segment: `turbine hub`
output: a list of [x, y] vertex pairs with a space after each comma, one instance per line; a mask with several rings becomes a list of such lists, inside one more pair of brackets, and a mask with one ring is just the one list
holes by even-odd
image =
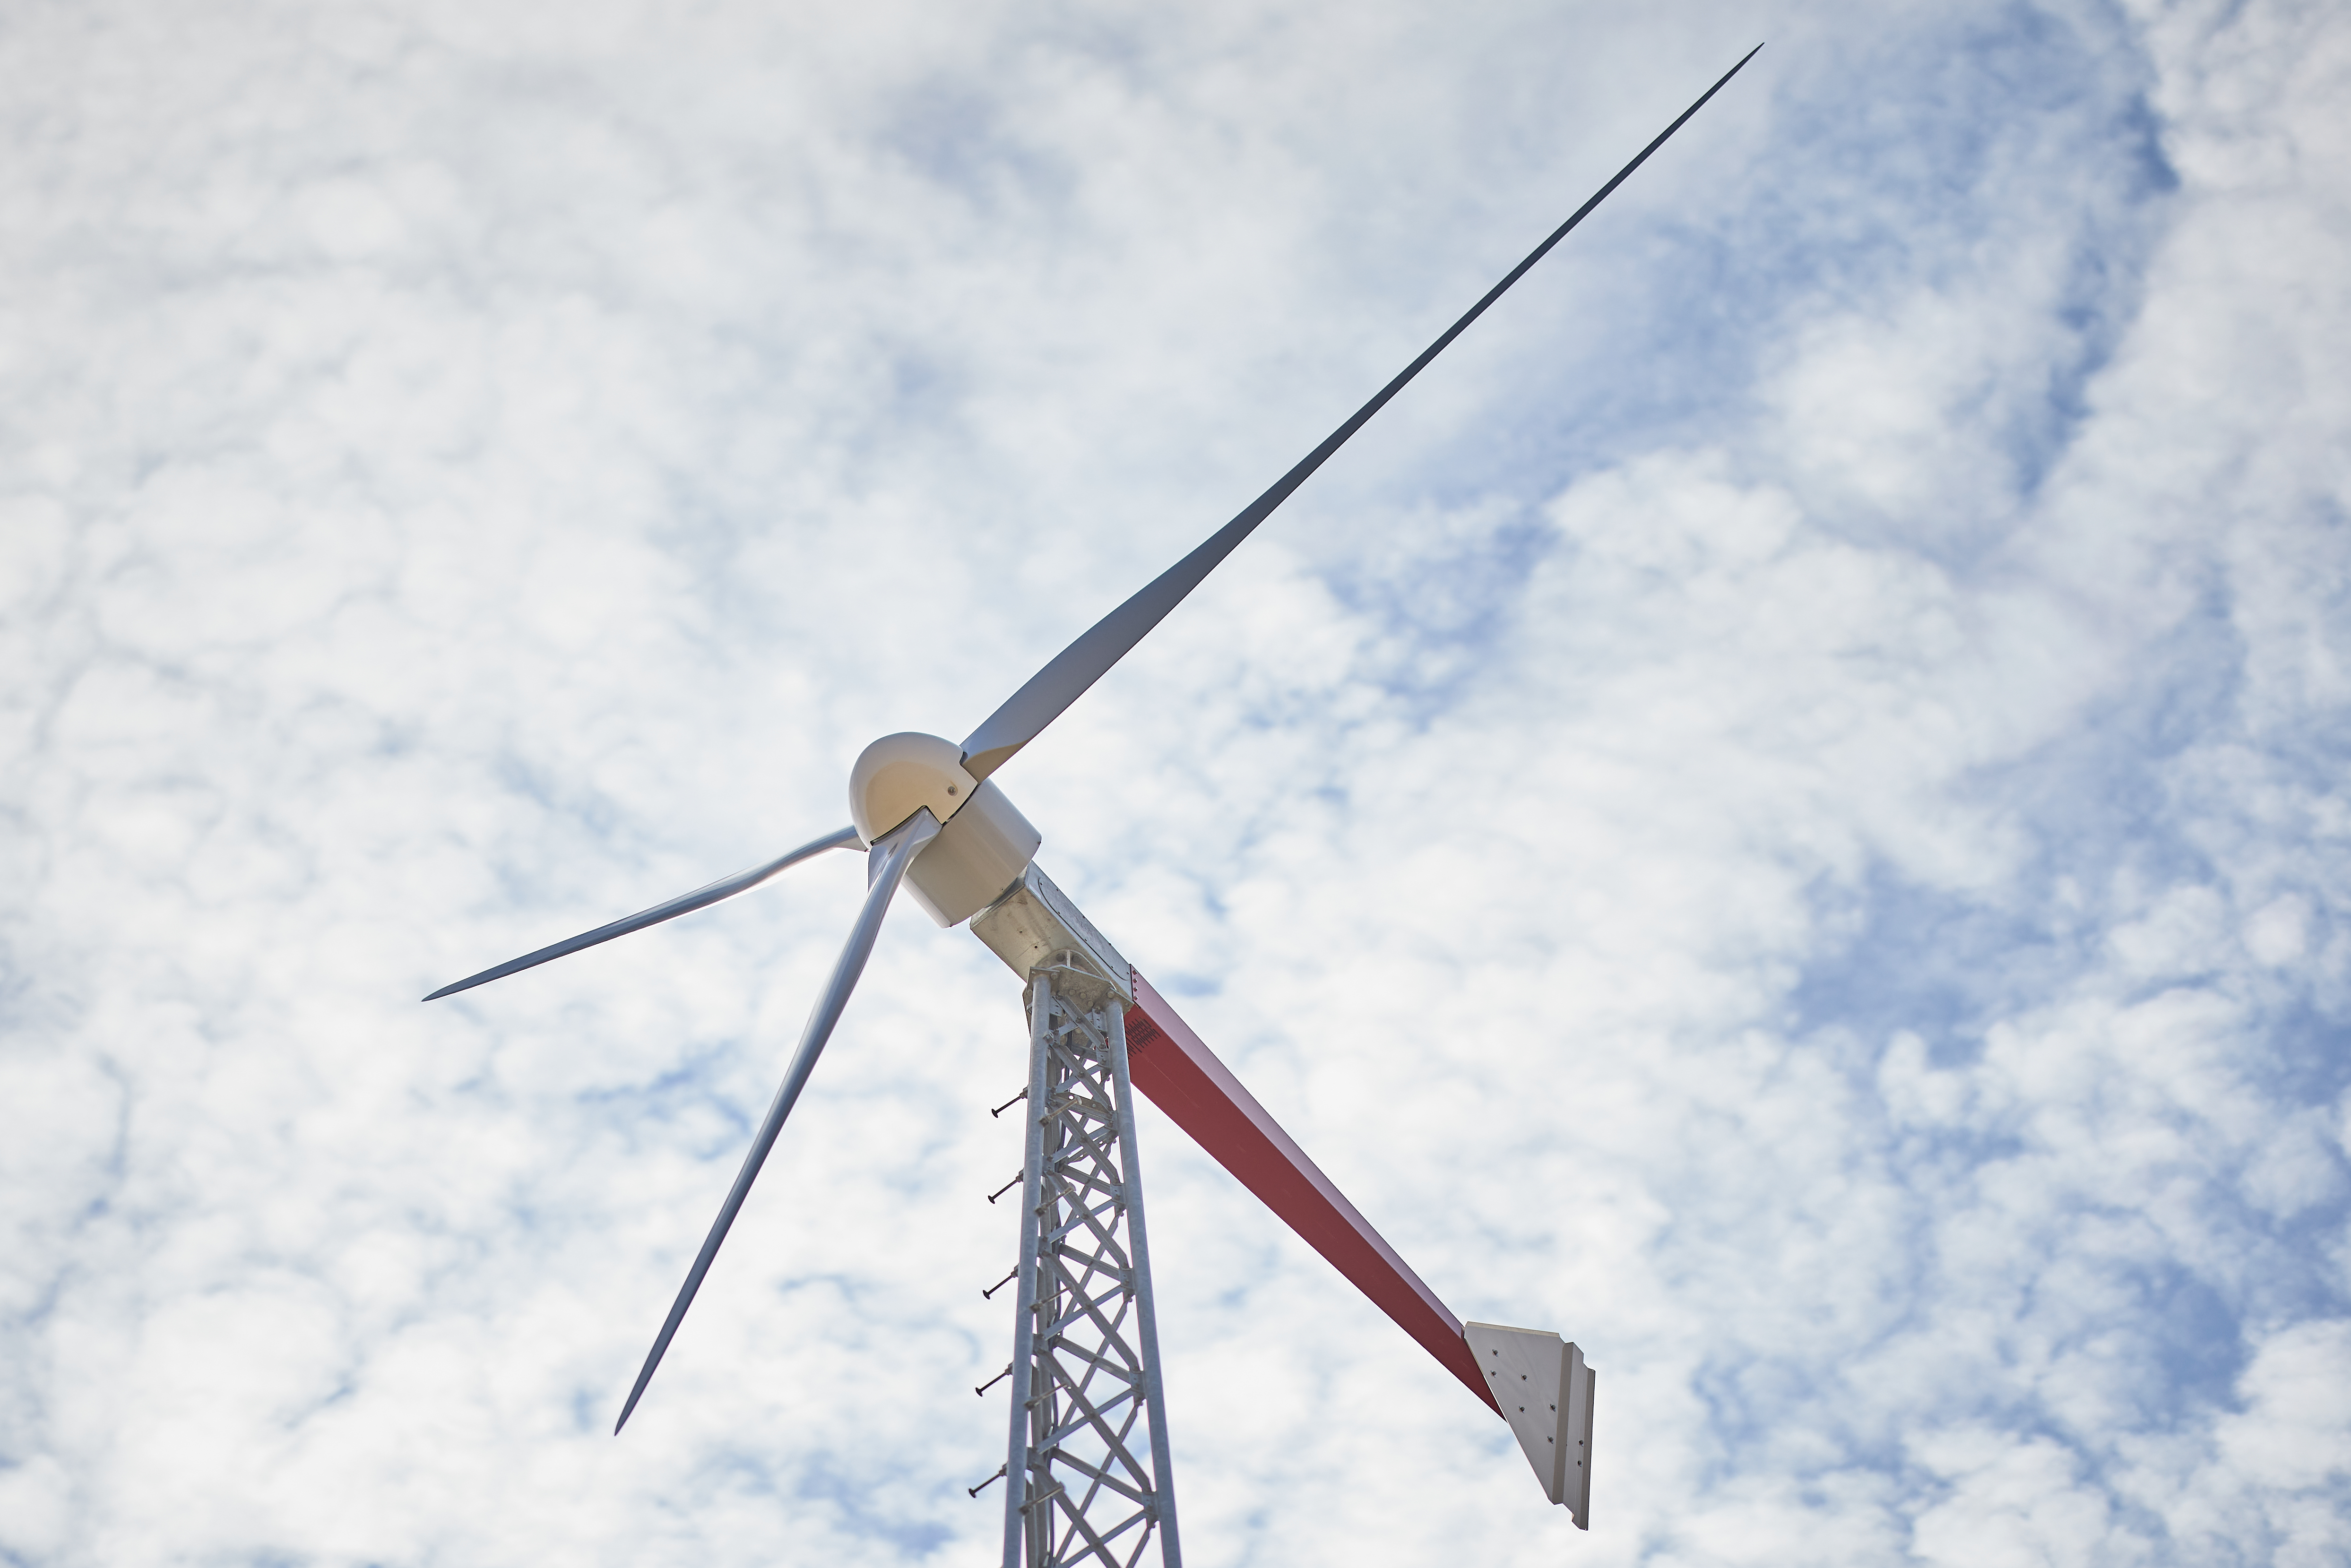
[[962, 766], [960, 749], [954, 743], [935, 736], [908, 732], [883, 737], [868, 746], [852, 768], [850, 802], [853, 824], [866, 845], [906, 821], [918, 809], [927, 806], [943, 827], [969, 802], [980, 785]]
[[916, 732], [884, 737], [869, 746], [852, 767], [849, 791], [852, 820], [861, 840], [869, 845], [926, 807], [943, 829], [907, 870], [905, 884], [910, 895], [943, 927], [953, 925], [987, 907], [1020, 880], [1042, 838], [993, 781], [977, 779], [963, 767], [960, 748], [946, 739]]

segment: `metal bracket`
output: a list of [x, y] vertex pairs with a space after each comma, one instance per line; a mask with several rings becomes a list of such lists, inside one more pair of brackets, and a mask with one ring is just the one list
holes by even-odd
[[1086, 1011], [1103, 1006], [1108, 997], [1115, 996], [1122, 1010], [1134, 1004], [1131, 967], [1032, 861], [1019, 879], [989, 908], [973, 918], [969, 928], [1024, 981], [1040, 967], [1055, 969], [1055, 990]]

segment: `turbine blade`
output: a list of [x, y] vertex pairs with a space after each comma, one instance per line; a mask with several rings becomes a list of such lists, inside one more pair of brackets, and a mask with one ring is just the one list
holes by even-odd
[[830, 850], [854, 848], [859, 841], [854, 828], [848, 828], [807, 843], [773, 861], [739, 873], [653, 907], [517, 958], [438, 989], [422, 999], [428, 1001], [455, 994], [694, 911], [750, 889], [796, 863]]
[[963, 743], [964, 767], [977, 779], [985, 779], [1044, 729], [1129, 652], [1273, 511], [1374, 414], [1680, 128], [1761, 49], [1756, 46], [1421, 354], [1310, 454], [1207, 540], [1080, 636], [1001, 706]]
[[812, 1009], [783, 1081], [737, 1176], [643, 1364], [613, 1430], [616, 1437], [632, 1412], [670, 1343], [839, 1019], [870, 956], [891, 901], [914, 857], [941, 831], [935, 818], [924, 807], [909, 821], [876, 841], [872, 850], [870, 886], [865, 901], [826, 988]]

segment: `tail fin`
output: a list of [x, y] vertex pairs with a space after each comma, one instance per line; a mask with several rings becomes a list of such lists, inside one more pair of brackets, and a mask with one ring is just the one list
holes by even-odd
[[1552, 1502], [1567, 1507], [1577, 1528], [1588, 1530], [1594, 1375], [1576, 1345], [1553, 1333], [1469, 1322], [1463, 1333], [1489, 1381], [1489, 1386]]

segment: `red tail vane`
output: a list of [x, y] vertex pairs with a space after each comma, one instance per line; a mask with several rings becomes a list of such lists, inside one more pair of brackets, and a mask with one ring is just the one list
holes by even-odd
[[1463, 1325], [1138, 972], [1132, 976], [1135, 1004], [1125, 1019], [1132, 1082], [1489, 1406], [1500, 1411], [1464, 1337]]

